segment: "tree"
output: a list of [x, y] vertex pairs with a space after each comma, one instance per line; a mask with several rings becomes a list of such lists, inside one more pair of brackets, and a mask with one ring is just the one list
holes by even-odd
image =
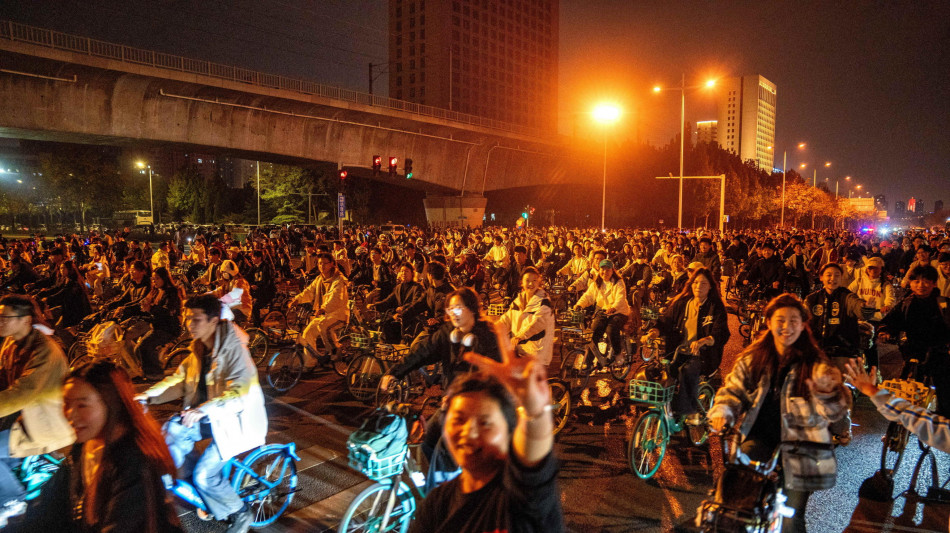
[[85, 231], [86, 213], [91, 210], [104, 214], [112, 211], [120, 205], [121, 193], [125, 180], [119, 171], [115, 150], [111, 148], [77, 145], [56, 145], [52, 152], [42, 154], [40, 158], [41, 173], [52, 194], [59, 196], [68, 208], [79, 215], [80, 230]]

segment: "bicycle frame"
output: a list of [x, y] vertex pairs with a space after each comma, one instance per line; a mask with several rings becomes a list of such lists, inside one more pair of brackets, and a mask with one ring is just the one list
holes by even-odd
[[[222, 475], [230, 480], [230, 484], [235, 491], [239, 489], [238, 484], [240, 477], [234, 474], [245, 473], [262, 486], [249, 497], [244, 498], [244, 502], [253, 502], [263, 498], [281, 482], [286, 474], [286, 466], [281, 465], [282, 471], [274, 483], [260, 477], [250, 466], [259, 455], [276, 450], [288, 455], [296, 461], [301, 461], [300, 457], [296, 453], [296, 444], [292, 442], [287, 444], [271, 444], [258, 447], [242, 460], [232, 458], [226, 462], [222, 470]], [[163, 479], [166, 489], [170, 491], [181, 500], [202, 511], [208, 512], [207, 504], [192, 483], [186, 480], [177, 478], [173, 480], [167, 474]]]

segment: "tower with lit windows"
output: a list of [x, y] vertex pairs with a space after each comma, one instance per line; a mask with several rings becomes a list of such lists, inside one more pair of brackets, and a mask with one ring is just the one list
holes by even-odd
[[539, 129], [556, 130], [558, 53], [558, 0], [389, 0], [389, 97]]
[[761, 168], [771, 170], [774, 162], [774, 152], [776, 109], [776, 85], [760, 75], [749, 75], [740, 77], [728, 78], [717, 84], [720, 94], [717, 110], [717, 140], [721, 147], [739, 155], [743, 161], [752, 160]]

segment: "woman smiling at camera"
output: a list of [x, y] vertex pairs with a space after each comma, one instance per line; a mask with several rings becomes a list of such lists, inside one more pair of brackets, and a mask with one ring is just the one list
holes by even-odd
[[843, 417], [850, 406], [851, 395], [843, 385], [841, 373], [819, 349], [807, 325], [808, 313], [802, 302], [796, 296], [786, 293], [772, 299], [764, 311], [769, 329], [743, 352], [717, 394], [708, 416], [710, 426], [717, 432], [737, 423], [742, 439], [741, 452], [756, 461], [768, 461], [782, 442], [806, 441], [817, 445], [799, 448], [794, 455], [788, 449], [782, 452], [783, 479], [788, 497], [787, 505], [795, 509], [794, 517], [784, 519], [783, 530], [805, 532], [805, 510], [811, 491], [833, 487], [836, 475], [829, 424]]

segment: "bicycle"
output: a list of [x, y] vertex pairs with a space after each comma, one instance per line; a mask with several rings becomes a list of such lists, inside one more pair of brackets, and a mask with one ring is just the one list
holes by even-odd
[[[248, 452], [243, 459], [235, 457], [226, 462], [221, 474], [229, 480], [231, 487], [253, 512], [255, 518], [250, 527], [257, 529], [265, 527], [275, 522], [291, 504], [298, 485], [297, 462], [301, 460], [296, 451], [296, 444], [292, 442], [287, 444], [266, 444]], [[166, 489], [182, 500], [205, 514], [209, 513], [206, 503], [191, 482], [181, 479], [173, 479], [166, 475], [163, 479]]]
[[[572, 350], [567, 357], [562, 358], [561, 378], [569, 384], [572, 390], [585, 388], [591, 375], [598, 371], [609, 373], [616, 381], [624, 381], [632, 366], [633, 355], [637, 353], [636, 340], [629, 338], [625, 332], [621, 332], [621, 342], [622, 350], [619, 354], [614, 353], [614, 349], [606, 334], [596, 344], [592, 342], [592, 333], [588, 331], [581, 331], [577, 328], [562, 328], [562, 349], [565, 344], [572, 346]], [[602, 314], [603, 310], [598, 310], [594, 315]]]
[[686, 430], [690, 441], [695, 447], [705, 443], [708, 437], [708, 431], [705, 425], [705, 416], [711, 407], [716, 390], [709, 384], [709, 377], [702, 377], [698, 389], [698, 407], [703, 419], [702, 424], [687, 424], [684, 417], [674, 416], [670, 405], [678, 384], [676, 378], [671, 376], [670, 367], [675, 359], [693, 357], [687, 345], [681, 345], [673, 353], [671, 358], [655, 358], [645, 363], [636, 374], [637, 378], [629, 382], [629, 397], [632, 402], [648, 406], [646, 411], [640, 415], [635, 424], [633, 435], [630, 441], [628, 454], [631, 470], [642, 479], [649, 479], [657, 472], [662, 463], [671, 434]]
[[721, 438], [724, 468], [714, 487], [698, 508], [695, 524], [698, 529], [705, 533], [719, 532], [770, 533], [781, 531], [781, 519], [794, 516], [794, 510], [784, 505], [787, 498], [773, 476], [782, 448], [778, 447], [767, 461], [753, 461], [742, 455], [739, 450], [740, 433], [735, 429], [729, 429]]
[[[409, 350], [409, 346], [378, 343], [374, 345], [368, 345], [350, 363], [346, 373], [345, 381], [348, 392], [358, 401], [367, 402], [376, 398], [380, 393], [379, 386], [382, 376], [395, 364], [401, 361]], [[399, 398], [409, 391], [415, 388], [408, 377], [398, 380], [390, 387], [394, 392], [387, 393]], [[411, 376], [418, 373], [414, 372], [409, 375]]]
[[395, 452], [380, 456], [353, 442], [347, 442], [349, 466], [363, 473], [375, 482], [355, 497], [348, 507], [337, 530], [342, 533], [365, 532], [381, 533], [391, 531], [407, 532], [418, 504], [425, 496], [425, 474], [419, 466], [419, 462], [412, 452], [417, 450], [423, 439], [425, 424], [420, 412], [411, 413], [412, 406], [405, 404], [388, 404], [385, 410], [402, 417], [412, 429], [401, 446], [397, 444]]
[[[934, 388], [926, 385], [916, 379], [919, 361], [911, 358], [908, 363], [910, 366], [907, 379], [891, 380], [884, 381], [880, 386], [896, 396], [906, 399], [915, 405], [933, 409], [934, 405], [936, 392]], [[883, 442], [880, 463], [880, 471], [888, 479], [892, 479], [899, 468], [902, 461], [910, 433], [904, 426], [896, 422], [890, 422], [882, 438]]]

